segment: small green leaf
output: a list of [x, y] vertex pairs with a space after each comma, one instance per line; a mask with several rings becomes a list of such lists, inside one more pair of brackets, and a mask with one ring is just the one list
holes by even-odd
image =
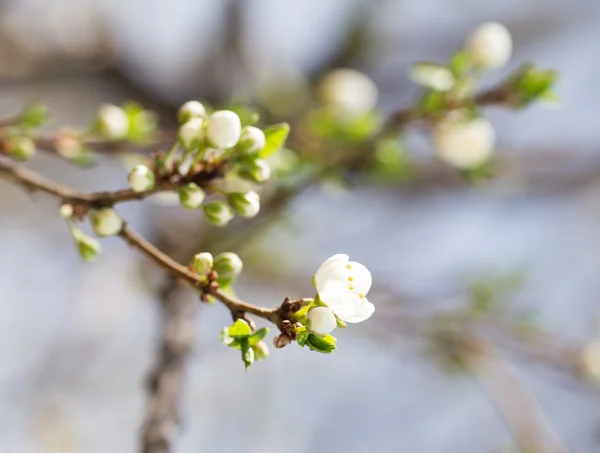
[[465, 76], [472, 67], [472, 59], [470, 55], [467, 51], [459, 51], [452, 56], [450, 63], [450, 69], [457, 80]]
[[246, 321], [241, 319], [237, 319], [234, 323], [228, 330], [228, 335], [233, 338], [245, 338], [249, 336], [252, 332], [250, 327]]
[[37, 128], [41, 126], [47, 121], [49, 117], [49, 113], [47, 107], [40, 103], [31, 103], [23, 110], [19, 116], [19, 123], [22, 128], [27, 129], [32, 129]]
[[254, 350], [250, 347], [249, 342], [247, 339], [243, 339], [242, 341], [241, 339], [241, 345], [242, 359], [245, 365], [246, 371], [254, 361]]
[[299, 345], [303, 347], [305, 345], [310, 334], [307, 330], [305, 330], [297, 333], [296, 340]]
[[288, 123], [280, 123], [268, 127], [263, 130], [266, 139], [266, 143], [263, 149], [259, 153], [259, 157], [264, 158], [268, 157], [274, 153], [285, 144], [285, 142], [289, 133], [290, 127]]
[[335, 350], [337, 341], [333, 336], [329, 335], [325, 335], [321, 337], [311, 333], [308, 336], [306, 343], [311, 350], [322, 353], [326, 353], [328, 354]]
[[254, 346], [257, 344], [268, 334], [269, 330], [266, 326], [257, 330], [253, 333], [252, 333], [248, 339], [250, 346]]

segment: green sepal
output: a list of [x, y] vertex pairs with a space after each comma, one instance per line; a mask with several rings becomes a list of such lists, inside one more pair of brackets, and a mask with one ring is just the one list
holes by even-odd
[[311, 332], [308, 336], [305, 344], [312, 350], [318, 352], [328, 354], [332, 352], [336, 349], [336, 345], [337, 341], [334, 337], [328, 334], [323, 336], [318, 336], [312, 333]]

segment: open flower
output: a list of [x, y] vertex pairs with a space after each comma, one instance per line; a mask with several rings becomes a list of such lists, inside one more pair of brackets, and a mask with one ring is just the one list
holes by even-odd
[[373, 313], [375, 309], [374, 305], [367, 300], [366, 295], [372, 285], [372, 277], [367, 268], [358, 262], [349, 261], [348, 255], [342, 254], [337, 254], [325, 261], [319, 268], [314, 276], [314, 283], [321, 301], [327, 305], [340, 320], [354, 324], [368, 319]]

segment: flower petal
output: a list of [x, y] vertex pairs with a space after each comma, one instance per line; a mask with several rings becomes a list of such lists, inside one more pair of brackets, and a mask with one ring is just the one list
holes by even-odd
[[345, 288], [347, 284], [347, 271], [346, 266], [348, 262], [349, 258], [347, 255], [339, 254], [333, 256], [324, 262], [315, 273], [314, 280], [317, 291], [322, 299], [324, 297], [331, 298], [333, 294], [338, 294], [342, 287], [337, 283], [331, 284], [331, 282], [343, 282]]
[[374, 305], [369, 302], [366, 298], [360, 298], [357, 294], [347, 293], [348, 294], [329, 300], [327, 303], [330, 309], [343, 321], [351, 323], [355, 323], [363, 321], [369, 318], [375, 310]]
[[351, 266], [350, 271], [350, 275], [353, 279], [352, 284], [354, 287], [354, 291], [360, 294], [366, 295], [368, 292], [372, 284], [372, 277], [370, 272], [365, 266], [360, 263], [356, 262], [349, 262], [348, 264]]

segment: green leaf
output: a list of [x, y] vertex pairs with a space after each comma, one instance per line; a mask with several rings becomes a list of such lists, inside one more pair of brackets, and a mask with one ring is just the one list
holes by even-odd
[[233, 338], [245, 338], [249, 336], [252, 332], [250, 326], [246, 321], [241, 319], [237, 319], [234, 323], [228, 330], [228, 335]]
[[524, 107], [537, 100], [543, 99], [547, 94], [551, 92], [557, 80], [558, 76], [557, 72], [550, 70], [540, 70], [531, 64], [523, 67], [521, 71], [516, 77], [514, 88], [518, 99], [518, 103], [520, 107]]
[[288, 123], [280, 123], [268, 127], [263, 130], [266, 139], [266, 143], [263, 149], [259, 153], [259, 157], [264, 158], [268, 157], [274, 153], [285, 144], [285, 142], [289, 133], [290, 127]]
[[446, 109], [446, 93], [438, 91], [432, 90], [425, 93], [421, 98], [419, 102], [420, 109], [427, 115], [434, 115], [444, 113]]
[[305, 330], [297, 333], [296, 340], [298, 344], [302, 347], [306, 344], [307, 341], [310, 334], [307, 330]]
[[257, 344], [268, 334], [269, 330], [266, 326], [255, 331], [248, 339], [250, 346], [254, 346]]
[[317, 352], [329, 354], [336, 349], [336, 345], [337, 341], [334, 337], [330, 335], [318, 336], [314, 334], [310, 333], [308, 336], [306, 343], [310, 349]]
[[153, 133], [156, 129], [158, 124], [158, 116], [153, 111], [145, 110], [138, 102], [126, 102], [122, 107], [128, 117], [129, 123], [129, 128], [126, 139], [135, 143], [144, 143], [150, 141]]
[[412, 65], [411, 70], [409, 75], [411, 80], [419, 85], [439, 91], [448, 91], [455, 85], [455, 78], [452, 72], [446, 67], [437, 63], [427, 62], [419, 62]]
[[247, 339], [243, 339], [242, 341], [241, 339], [241, 345], [242, 359], [245, 365], [246, 371], [254, 361], [254, 350], [250, 347], [249, 342]]
[[470, 55], [467, 51], [459, 51], [453, 55], [450, 61], [450, 69], [456, 79], [459, 79], [466, 75], [472, 67], [472, 59]]
[[374, 178], [383, 182], [392, 181], [409, 181], [414, 174], [414, 168], [403, 148], [399, 140], [395, 139], [382, 139], [377, 142], [375, 146], [375, 151], [371, 165], [370, 171]]
[[41, 126], [48, 120], [49, 116], [49, 112], [46, 106], [40, 103], [32, 103], [23, 110], [19, 116], [19, 123], [22, 128], [27, 129], [32, 129], [37, 128]]

